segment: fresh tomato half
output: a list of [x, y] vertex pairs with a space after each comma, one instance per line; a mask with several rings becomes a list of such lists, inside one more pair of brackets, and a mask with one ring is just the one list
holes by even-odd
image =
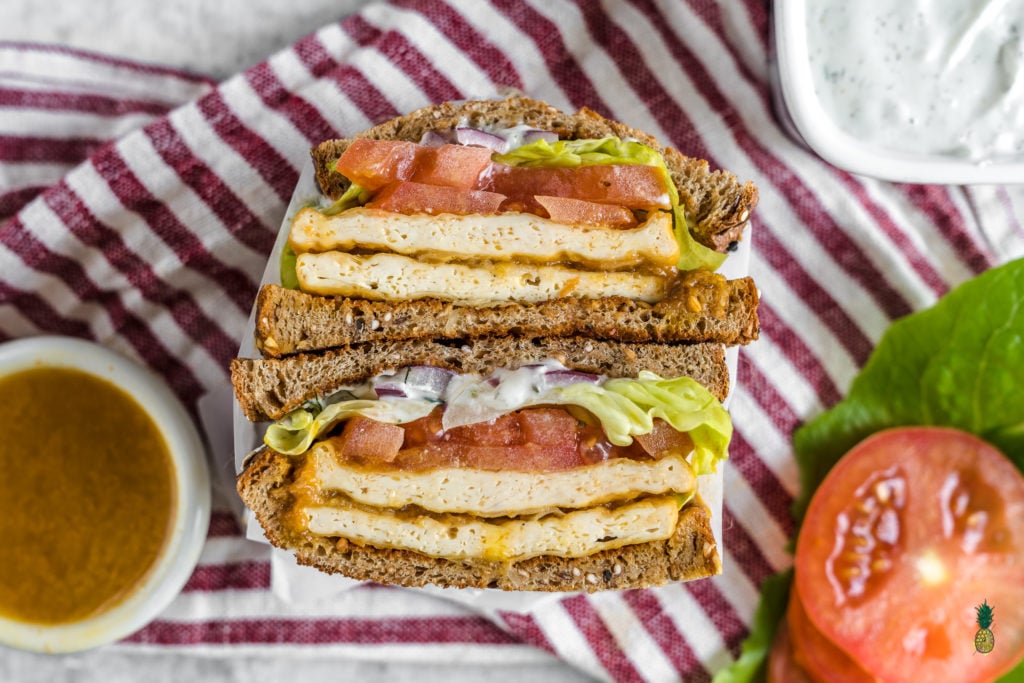
[[769, 654], [767, 668], [767, 683], [816, 683], [800, 665], [795, 661], [792, 641], [787, 622], [783, 620], [779, 625]]
[[[1024, 651], [1024, 476], [994, 447], [974, 436], [949, 428], [897, 428], [876, 434], [857, 445], [830, 471], [812, 499], [798, 540], [795, 562], [795, 586], [808, 617], [817, 629], [871, 673], [884, 681], [989, 681], [1011, 668]], [[985, 601], [995, 610], [993, 651], [983, 655], [975, 652], [976, 607]]]
[[798, 590], [791, 590], [786, 618], [794, 661], [810, 678], [818, 683], [874, 683], [877, 679], [868, 673], [847, 654], [821, 633], [808, 617], [799, 597]]

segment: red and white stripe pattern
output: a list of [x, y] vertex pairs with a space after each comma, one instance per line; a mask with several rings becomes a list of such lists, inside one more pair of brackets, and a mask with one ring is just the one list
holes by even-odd
[[565, 108], [589, 106], [757, 183], [762, 199], [754, 217], [752, 274], [762, 290], [762, 337], [743, 351], [732, 407], [737, 434], [725, 475], [724, 574], [708, 581], [547, 602], [529, 614], [505, 612], [490, 620], [423, 593], [367, 585], [318, 605], [283, 604], [271, 594], [271, 566], [266, 548], [244, 541], [225, 506], [215, 513], [206, 552], [185, 591], [159, 619], [118, 646], [243, 653], [259, 647], [429, 661], [538, 661], [553, 654], [602, 680], [701, 681], [734, 658], [752, 620], [761, 581], [790, 562], [784, 544], [794, 528], [787, 509], [799, 486], [788, 436], [800, 422], [838, 400], [890, 321], [932, 302], [953, 285], [1024, 251], [1024, 191], [1007, 187], [960, 188], [885, 183], [841, 173], [788, 139], [774, 118], [768, 82], [768, 0], [714, 3], [698, 0], [410, 2], [374, 4], [216, 87], [188, 75], [65, 51], [0, 46], [0, 221], [0, 278], [0, 339], [54, 332], [92, 338], [139, 359], [164, 376], [188, 407], [226, 380], [266, 258], [309, 146], [436, 101], [498, 95], [513, 88]]

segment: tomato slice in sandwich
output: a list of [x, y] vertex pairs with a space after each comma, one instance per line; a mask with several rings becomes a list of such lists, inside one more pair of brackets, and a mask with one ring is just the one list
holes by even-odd
[[596, 203], [645, 210], [671, 208], [667, 179], [662, 170], [653, 166], [639, 165], [598, 165], [575, 167], [535, 167], [494, 164], [482, 175], [480, 188], [508, 196], [508, 204], [520, 206], [535, 213], [538, 206], [537, 196], [578, 199]]
[[446, 145], [431, 147], [405, 141], [356, 138], [349, 145], [336, 162], [335, 169], [353, 182], [369, 190], [375, 190], [397, 181], [412, 181], [428, 184], [469, 189], [474, 188], [482, 171], [489, 165], [492, 151], [482, 147], [455, 145]]
[[[948, 428], [898, 428], [876, 434], [856, 446], [832, 469], [812, 499], [797, 543], [795, 588], [813, 626], [877, 678], [887, 681], [989, 681], [1011, 668], [1024, 651], [1024, 477], [1002, 453], [975, 436]], [[976, 608], [984, 602], [994, 608], [994, 649], [984, 656], [975, 652]]]
[[366, 206], [403, 214], [425, 213], [432, 215], [446, 214], [465, 215], [479, 215], [492, 214], [497, 212], [505, 197], [499, 194], [483, 191], [413, 182], [397, 181], [382, 188]]
[[620, 228], [630, 228], [637, 226], [637, 220], [632, 211], [622, 206], [617, 206], [609, 204], [601, 204], [584, 200], [551, 196], [538, 195], [533, 198], [544, 209], [552, 220], [562, 223], [592, 225], [608, 225]]

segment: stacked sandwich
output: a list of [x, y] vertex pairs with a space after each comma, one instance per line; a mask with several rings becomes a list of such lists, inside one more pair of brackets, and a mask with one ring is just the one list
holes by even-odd
[[281, 285], [263, 285], [256, 304], [256, 345], [263, 357], [235, 359], [232, 374], [237, 400], [248, 420], [267, 423], [265, 446], [253, 453], [238, 479], [238, 490], [273, 544], [293, 551], [300, 563], [363, 580], [412, 586], [494, 587], [511, 590], [593, 590], [647, 586], [712, 575], [721, 568], [708, 510], [697, 491], [698, 475], [711, 473], [726, 456], [732, 425], [721, 403], [730, 388], [723, 347], [756, 339], [758, 292], [749, 277], [729, 281], [714, 272], [740, 237], [757, 199], [755, 188], [587, 109], [571, 115], [530, 99], [513, 99], [430, 106], [374, 128], [352, 139], [327, 141], [312, 151], [323, 203], [296, 213], [281, 262]]

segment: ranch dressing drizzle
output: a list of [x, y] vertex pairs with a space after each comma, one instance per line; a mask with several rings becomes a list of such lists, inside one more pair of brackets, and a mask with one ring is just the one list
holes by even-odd
[[859, 4], [837, 0], [808, 1], [807, 24], [809, 54], [816, 95], [839, 128], [867, 143], [901, 152], [952, 156], [978, 162], [1015, 159], [1024, 156], [1024, 0], [873, 0]]

